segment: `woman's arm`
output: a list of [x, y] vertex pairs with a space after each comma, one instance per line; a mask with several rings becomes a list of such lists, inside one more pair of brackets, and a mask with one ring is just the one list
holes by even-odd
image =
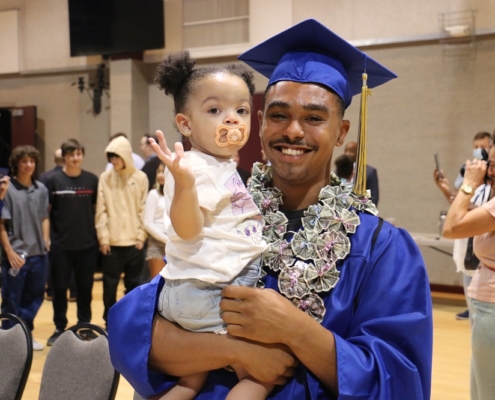
[[[495, 219], [484, 207], [478, 207], [470, 211], [470, 201], [474, 193], [468, 194], [460, 189], [447, 214], [443, 230], [443, 236], [447, 238], [462, 238], [471, 237], [493, 231], [495, 230]], [[471, 161], [467, 160], [463, 186], [466, 185], [474, 189], [481, 185], [486, 172], [486, 162], [477, 160]]]

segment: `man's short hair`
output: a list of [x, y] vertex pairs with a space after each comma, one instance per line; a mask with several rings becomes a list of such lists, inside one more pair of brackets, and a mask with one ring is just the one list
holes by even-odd
[[19, 167], [19, 163], [21, 159], [27, 156], [34, 159], [37, 167], [40, 161], [40, 154], [38, 150], [32, 146], [28, 145], [21, 145], [14, 148], [10, 156], [9, 160], [9, 164], [13, 175], [17, 175]]
[[153, 138], [154, 139], [156, 143], [158, 143], [158, 139], [156, 135], [154, 135], [146, 133], [142, 136], [146, 138], [146, 142], [149, 146], [150, 145], [149, 140], [151, 138]]
[[63, 143], [62, 144], [61, 146], [62, 156], [64, 159], [65, 155], [69, 154], [77, 150], [81, 150], [82, 154], [85, 155], [85, 149], [83, 145], [77, 140], [72, 138], [73, 139], [69, 139]]
[[473, 141], [477, 140], [481, 140], [487, 138], [489, 139], [490, 143], [492, 143], [493, 139], [492, 135], [490, 133], [482, 131], [483, 132], [480, 132], [476, 133], [473, 139]]
[[122, 132], [117, 132], [119, 133], [112, 134], [109, 138], [109, 142], [111, 142], [113, 140], [118, 137], [123, 137], [127, 139], [128, 139], [127, 135], [126, 134]]

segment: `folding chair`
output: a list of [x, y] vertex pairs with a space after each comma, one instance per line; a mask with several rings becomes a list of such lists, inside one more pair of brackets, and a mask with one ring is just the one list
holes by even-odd
[[[46, 400], [84, 400], [88, 399], [95, 400], [115, 400], [120, 375], [113, 367], [110, 361], [107, 334], [103, 328], [92, 324], [84, 323], [69, 328], [54, 343], [46, 359], [42, 375], [39, 400]], [[96, 338], [92, 340], [87, 340], [89, 331], [93, 332]]]
[[20, 400], [23, 394], [31, 367], [33, 355], [32, 342], [31, 334], [21, 319], [11, 313], [0, 314], [0, 321], [5, 320], [9, 320], [17, 323], [12, 328], [4, 330], [0, 328], [0, 399], [5, 400]]

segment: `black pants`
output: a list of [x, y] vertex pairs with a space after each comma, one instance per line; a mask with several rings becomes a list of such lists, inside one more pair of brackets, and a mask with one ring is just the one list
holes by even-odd
[[[48, 276], [47, 280], [46, 289], [45, 291], [47, 296], [52, 297], [53, 297], [53, 287], [51, 275], [51, 269], [48, 265]], [[74, 276], [74, 273], [72, 272], [69, 288], [70, 295], [70, 298], [75, 298], [77, 297], [77, 293]]]
[[103, 290], [104, 312], [103, 318], [107, 322], [108, 310], [116, 303], [117, 293], [117, 289], [121, 274], [124, 273], [124, 279], [125, 293], [129, 292], [141, 284], [141, 274], [144, 263], [144, 250], [139, 250], [134, 246], [111, 246], [111, 251], [103, 257]]
[[78, 322], [91, 322], [91, 311], [92, 291], [94, 279], [94, 273], [97, 261], [98, 251], [97, 245], [89, 249], [74, 251], [64, 250], [57, 246], [52, 246], [50, 250], [50, 260], [51, 274], [53, 286], [53, 298], [54, 322], [57, 329], [61, 330], [65, 329], [68, 323], [67, 316], [67, 290], [69, 287], [72, 273], [74, 274], [74, 278], [77, 291], [77, 314]]

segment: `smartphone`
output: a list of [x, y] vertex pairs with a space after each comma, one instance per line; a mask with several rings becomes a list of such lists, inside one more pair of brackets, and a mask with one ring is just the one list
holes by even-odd
[[438, 179], [442, 179], [443, 177], [442, 173], [440, 171], [440, 167], [438, 155], [435, 151], [434, 156], [436, 170], [438, 171]]

